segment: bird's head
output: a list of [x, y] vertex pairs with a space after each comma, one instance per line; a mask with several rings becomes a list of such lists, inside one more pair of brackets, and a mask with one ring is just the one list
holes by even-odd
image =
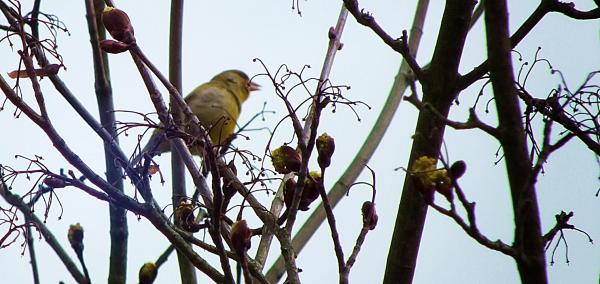
[[219, 81], [223, 83], [243, 102], [248, 98], [250, 92], [260, 90], [260, 85], [250, 81], [248, 75], [241, 71], [237, 70], [227, 70], [213, 77], [212, 81]]

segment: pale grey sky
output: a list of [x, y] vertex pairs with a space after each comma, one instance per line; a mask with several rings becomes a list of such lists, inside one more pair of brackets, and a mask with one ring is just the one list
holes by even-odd
[[[271, 71], [284, 63], [298, 71], [305, 63], [312, 66], [307, 75], [318, 77], [327, 45], [328, 28], [335, 24], [342, 1], [300, 1], [301, 17], [291, 10], [292, 1], [263, 1], [188, 1], [185, 7], [183, 81], [184, 94], [222, 70], [236, 68], [253, 75], [263, 70], [252, 58], [261, 58]], [[370, 31], [350, 17], [342, 37], [344, 47], [337, 55], [331, 78], [334, 83], [351, 85], [346, 97], [367, 103], [373, 108], [356, 107], [362, 121], [358, 122], [350, 109], [340, 106], [335, 114], [325, 111], [319, 132], [327, 132], [336, 139], [336, 152], [325, 185], [333, 185], [362, 143], [381, 108], [402, 59]], [[511, 258], [481, 246], [471, 239], [450, 219], [430, 209], [423, 237], [414, 283], [514, 283], [519, 281], [516, 266]], [[393, 122], [379, 148], [369, 164], [377, 173], [377, 206], [379, 221], [377, 228], [369, 234], [351, 274], [351, 283], [374, 283], [381, 282], [405, 173], [393, 169], [407, 164], [417, 112], [410, 104], [402, 103]], [[446, 133], [446, 142], [451, 160], [466, 160], [468, 168], [461, 182], [470, 200], [477, 202], [478, 225], [489, 238], [512, 242], [512, 212], [503, 163], [494, 166], [497, 143], [478, 131], [456, 131], [448, 129]], [[594, 196], [599, 186], [598, 178], [599, 170], [592, 153], [579, 142], [574, 142], [551, 158], [537, 185], [544, 232], [554, 224], [554, 215], [563, 210], [576, 212], [572, 223], [590, 234], [594, 240], [600, 238], [599, 199]], [[516, 49], [529, 61], [538, 47], [542, 47], [541, 55], [551, 61], [554, 67], [564, 72], [571, 87], [580, 84], [589, 72], [599, 68], [598, 21], [574, 21], [557, 14], [548, 15]], [[54, 202], [47, 224], [67, 248], [66, 232], [70, 224], [80, 222], [85, 230], [85, 256], [94, 283], [106, 281], [108, 266], [108, 210], [105, 204], [75, 189], [59, 190], [64, 213], [59, 221], [60, 208]], [[83, 1], [56, 2], [43, 1], [43, 11], [59, 16], [69, 29], [71, 36], [59, 32], [58, 47], [68, 69], [59, 74], [81, 101], [92, 113], [96, 113], [92, 68]], [[27, 156], [42, 155], [49, 169], [72, 168], [53, 148], [47, 137], [24, 116], [14, 120], [12, 104], [8, 103], [0, 115], [0, 124], [7, 137], [1, 140], [0, 163], [17, 168], [27, 167], [24, 160], [14, 160], [15, 153]], [[137, 42], [150, 58], [163, 72], [167, 73], [168, 21], [168, 1], [117, 1], [117, 5], [129, 14], [135, 28]], [[41, 81], [49, 111], [58, 130], [73, 149], [100, 174], [104, 172], [101, 140], [82, 122], [46, 79]], [[570, 265], [565, 264], [565, 246], [558, 247], [554, 266], [547, 267], [551, 283], [597, 283], [600, 264], [600, 249], [579, 233], [567, 231]], [[115, 109], [151, 112], [152, 106], [129, 54], [110, 55]], [[337, 266], [328, 227], [323, 226], [297, 259], [304, 283], [337, 283]], [[140, 264], [155, 260], [167, 245], [166, 240], [146, 221], [130, 214], [129, 283], [135, 283]], [[349, 255], [361, 226], [360, 205], [371, 196], [369, 189], [356, 187], [335, 210], [345, 253]], [[402, 30], [410, 28], [415, 1], [378, 1], [361, 2], [391, 35], [399, 36]], [[278, 112], [254, 123], [255, 127], [272, 126], [286, 113], [265, 78], [258, 78], [264, 89], [253, 95], [245, 105], [240, 121], [245, 122], [267, 102], [267, 108]], [[21, 256], [21, 246], [15, 244], [0, 251], [1, 274], [5, 283], [26, 283], [31, 281], [29, 255]], [[44, 283], [74, 282], [44, 241], [36, 241], [36, 247], [40, 260], [40, 272]], [[433, 52], [443, 1], [432, 1], [418, 57], [419, 63], [425, 65]], [[485, 59], [485, 37], [481, 21], [469, 36], [461, 67], [461, 71], [468, 71]], [[534, 10], [537, 1], [514, 1], [510, 1], [512, 31]], [[536, 94], [543, 96], [560, 82], [540, 68], [530, 83]], [[17, 68], [16, 53], [4, 41], [0, 46], [0, 71], [4, 74]], [[250, 132], [251, 141], [237, 140], [237, 146], [262, 154], [267, 137], [267, 132]], [[156, 283], [171, 283], [180, 278], [173, 255], [169, 262], [161, 268]], [[473, 87], [462, 94], [460, 106], [451, 112], [453, 118], [464, 121], [466, 109], [479, 91]], [[164, 187], [154, 180], [154, 196], [163, 204], [169, 204], [169, 180]], [[132, 151], [138, 131], [119, 138], [125, 150]], [[27, 189], [30, 183], [21, 177], [15, 184], [16, 192]], [[279, 131], [275, 138], [276, 144], [289, 140], [289, 132]], [[169, 154], [158, 158], [168, 178]], [[592, 1], [574, 1], [581, 8], [592, 8]], [[494, 121], [493, 113], [485, 115], [482, 110], [481, 117], [490, 123]], [[118, 113], [118, 119], [125, 121], [139, 118]], [[279, 248], [273, 248], [269, 259], [271, 263], [279, 253]], [[361, 180], [370, 181], [370, 175], [363, 173]], [[32, 1], [21, 1], [25, 7], [30, 7]], [[127, 192], [132, 195], [133, 187], [127, 186]], [[253, 248], [257, 246], [258, 239], [253, 239]]]

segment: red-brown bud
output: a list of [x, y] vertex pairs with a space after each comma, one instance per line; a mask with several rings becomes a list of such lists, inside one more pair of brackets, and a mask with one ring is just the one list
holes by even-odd
[[321, 168], [327, 168], [331, 163], [331, 158], [335, 150], [335, 143], [333, 138], [326, 133], [324, 133], [318, 137], [316, 141], [316, 146], [318, 154], [318, 163]]
[[140, 268], [138, 278], [139, 276], [139, 284], [152, 284], [156, 278], [158, 270], [156, 265], [154, 264], [156, 263], [149, 262], [147, 263], [146, 263]]
[[116, 54], [124, 52], [130, 49], [130, 45], [120, 41], [111, 40], [109, 39], [105, 39], [107, 40], [102, 40], [99, 45], [102, 50], [108, 53]]
[[[318, 172], [312, 171], [310, 174], [310, 178], [308, 177], [305, 179], [303, 191], [301, 196], [299, 205], [297, 210], [304, 211], [309, 210], [309, 205], [313, 202], [319, 197], [320, 193], [321, 180], [321, 176]], [[286, 180], [284, 188], [284, 202], [289, 209], [292, 204], [294, 193], [297, 187], [295, 180], [293, 178]]]
[[54, 177], [46, 177], [43, 181], [44, 184], [52, 188], [62, 188], [66, 187], [67, 183], [62, 179]]
[[320, 194], [320, 188], [322, 185], [322, 178], [320, 173], [316, 171], [311, 171], [305, 181], [304, 188], [302, 196], [302, 202], [306, 203], [307, 210], [309, 205], [318, 198]]
[[232, 247], [238, 255], [244, 255], [248, 249], [250, 249], [251, 245], [251, 241], [252, 233], [247, 224], [246, 220], [240, 220], [233, 223], [231, 230], [231, 239]]
[[275, 171], [281, 174], [286, 174], [292, 172], [296, 172], [300, 170], [302, 160], [300, 154], [293, 148], [289, 146], [285, 145], [275, 149], [271, 154], [272, 163]]
[[378, 215], [377, 215], [374, 203], [370, 201], [365, 201], [367, 202], [364, 202], [361, 209], [363, 217], [363, 227], [372, 230], [376, 227], [378, 220]]
[[104, 25], [106, 29], [111, 35], [114, 39], [122, 42], [126, 44], [131, 44], [135, 42], [134, 30], [132, 26], [129, 18], [127, 14], [123, 11], [119, 9], [108, 6], [104, 10], [102, 16], [102, 20]]

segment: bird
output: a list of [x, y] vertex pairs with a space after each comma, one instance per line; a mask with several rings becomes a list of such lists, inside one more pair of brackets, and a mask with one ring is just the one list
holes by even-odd
[[[260, 90], [260, 85], [251, 81], [247, 74], [239, 70], [228, 70], [220, 73], [215, 76], [209, 81], [200, 85], [188, 94], [184, 99], [192, 111], [198, 118], [200, 123], [208, 132], [210, 138], [214, 145], [222, 146], [230, 141], [230, 139], [234, 132], [241, 110], [242, 105], [248, 98], [251, 92]], [[160, 154], [170, 151], [170, 146], [168, 141], [163, 139], [160, 145], [156, 147], [152, 147], [156, 136], [160, 133], [161, 130], [155, 129], [148, 143], [142, 150], [142, 154], [149, 151], [149, 149], [155, 148], [152, 154]], [[198, 147], [190, 147], [190, 150], [193, 155], [202, 155], [203, 151]]]

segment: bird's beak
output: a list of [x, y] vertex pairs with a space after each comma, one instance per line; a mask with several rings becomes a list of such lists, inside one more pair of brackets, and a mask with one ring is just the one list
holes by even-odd
[[260, 87], [262, 87], [258, 84], [253, 82], [249, 82], [247, 86], [247, 87], [249, 91], [250, 92], [260, 90]]

